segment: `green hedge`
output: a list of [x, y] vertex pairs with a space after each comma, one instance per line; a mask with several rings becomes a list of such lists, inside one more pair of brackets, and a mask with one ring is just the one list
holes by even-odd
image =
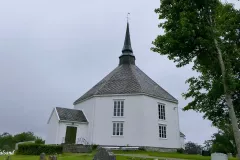
[[32, 143], [30, 144], [19, 144], [18, 149], [16, 153], [16, 154], [23, 155], [40, 155], [42, 153], [49, 154], [47, 155], [52, 154], [56, 154], [54, 153], [61, 154], [63, 150], [63, 149], [61, 145], [52, 145], [36, 144]]

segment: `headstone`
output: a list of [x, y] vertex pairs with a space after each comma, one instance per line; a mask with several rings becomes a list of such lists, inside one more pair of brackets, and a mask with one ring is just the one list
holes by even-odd
[[233, 158], [232, 153], [228, 153], [227, 156], [228, 154], [228, 158], [232, 158], [232, 156]]
[[240, 154], [237, 154], [236, 157], [239, 158], [240, 158]]
[[93, 159], [94, 160], [116, 160], [116, 156], [111, 152], [110, 152], [103, 148], [99, 148]]
[[49, 155], [49, 160], [57, 160], [57, 156], [55, 155], [51, 155], [50, 157]]
[[45, 153], [41, 153], [40, 156], [40, 160], [46, 160], [46, 156]]
[[211, 160], [228, 160], [228, 156], [226, 154], [220, 153], [214, 153], [212, 154], [211, 155]]

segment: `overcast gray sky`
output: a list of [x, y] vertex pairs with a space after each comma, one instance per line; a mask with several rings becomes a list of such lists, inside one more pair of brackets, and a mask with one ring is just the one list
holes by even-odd
[[[72, 108], [72, 103], [111, 71], [118, 65], [118, 58], [121, 53], [125, 34], [127, 13], [131, 12], [130, 21], [130, 26], [132, 45], [136, 59], [136, 64], [140, 68], [155, 81], [179, 100], [179, 108], [183, 107], [188, 103], [180, 95], [189, 88], [184, 82], [187, 78], [196, 74], [191, 70], [191, 66], [180, 68], [176, 68], [174, 63], [166, 58], [150, 51], [151, 43], [158, 35], [164, 32], [156, 26], [159, 24], [158, 17], [154, 12], [155, 8], [159, 7], [160, 1], [158, 0], [145, 1], [133, 0], [122, 0], [118, 1], [108, 0], [50, 0], [33, 1], [31, 0], [2, 0], [0, 3], [0, 73], [1, 77], [0, 84], [0, 133], [4, 132], [8, 132], [13, 134], [25, 131], [32, 131], [44, 138], [46, 135], [46, 124], [51, 112], [52, 108], [58, 106]], [[180, 123], [181, 131], [186, 135], [188, 140], [200, 143], [209, 138], [216, 131], [208, 120], [203, 120], [202, 115], [192, 111], [184, 112], [180, 110]]]

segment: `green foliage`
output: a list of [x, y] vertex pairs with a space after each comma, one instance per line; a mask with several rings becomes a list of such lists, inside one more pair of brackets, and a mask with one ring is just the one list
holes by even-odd
[[33, 144], [19, 144], [18, 149], [16, 154], [23, 155], [40, 155], [42, 153], [49, 154], [47, 155], [52, 154], [58, 153], [56, 154], [61, 154], [63, 149], [61, 145], [51, 145], [37, 144], [31, 143]]
[[36, 141], [35, 139], [35, 144], [45, 144], [45, 141], [39, 137], [37, 137]]
[[13, 136], [8, 133], [4, 132], [6, 133], [4, 133], [1, 135], [0, 136], [0, 150], [5, 150], [6, 149], [6, 145], [7, 147], [8, 145], [7, 149], [10, 149], [8, 148], [9, 146], [11, 149], [13, 149], [15, 144], [14, 144], [13, 140]]
[[191, 142], [187, 142], [185, 145], [185, 153], [190, 154], [201, 154], [202, 148], [201, 146], [195, 143]]
[[42, 144], [45, 142], [39, 137], [35, 136], [33, 132], [25, 132], [14, 135], [9, 134], [9, 133], [6, 132], [0, 135], [0, 150], [11, 151], [15, 149], [15, 144], [19, 142], [31, 141], [35, 141], [36, 139], [36, 143], [40, 143]]
[[218, 132], [213, 134], [210, 140], [206, 140], [204, 143], [204, 150], [206, 151], [210, 151], [212, 153], [216, 152], [221, 153], [226, 153], [224, 154], [231, 153], [236, 156], [237, 150], [236, 144], [234, 140], [234, 136], [233, 131], [230, 125], [229, 125], [219, 130], [218, 131]]
[[227, 75], [227, 85], [232, 96], [233, 102], [238, 119], [240, 119], [240, 45], [240, 11], [234, 8], [233, 4], [226, 3], [222, 3], [218, 0], [162, 0], [159, 8], [154, 11], [158, 14], [161, 21], [159, 26], [164, 30], [165, 34], [157, 36], [157, 37], [153, 43], [154, 44], [153, 51], [163, 55], [167, 55], [169, 59], [177, 63], [177, 67], [182, 67], [190, 63], [194, 65], [192, 69], [202, 74], [198, 77], [189, 78], [186, 82], [190, 85], [188, 92], [183, 95], [186, 99], [191, 98], [193, 99], [188, 105], [184, 107], [184, 110], [193, 110], [204, 113], [204, 118], [207, 118], [212, 121], [215, 126], [219, 127], [226, 123], [231, 123], [228, 114], [228, 108], [226, 104], [222, 80], [222, 74], [218, 58], [218, 53], [213, 39], [216, 39], [222, 52]]
[[146, 151], [145, 147], [139, 147], [139, 150], [142, 151]]
[[12, 151], [10, 146], [8, 145], [3, 145], [2, 150], [7, 151]]
[[236, 155], [237, 151], [236, 145], [234, 139], [233, 131], [232, 131], [231, 127], [227, 127], [223, 129], [225, 130], [219, 130], [218, 133], [213, 134], [212, 139], [212, 145], [211, 152], [214, 153], [212, 152], [229, 153], [233, 153], [231, 154]]
[[17, 142], [32, 141], [36, 140], [36, 137], [33, 132], [25, 132], [18, 134], [14, 135], [13, 140], [13, 141], [17, 143]]
[[93, 149], [91, 150], [96, 150], [97, 149], [99, 145], [95, 144], [93, 144], [91, 148]]
[[207, 140], [204, 142], [204, 146], [203, 149], [207, 151], [211, 151], [212, 145], [212, 140]]
[[182, 148], [178, 149], [177, 148], [177, 153], [181, 153], [180, 154], [184, 153], [184, 149]]

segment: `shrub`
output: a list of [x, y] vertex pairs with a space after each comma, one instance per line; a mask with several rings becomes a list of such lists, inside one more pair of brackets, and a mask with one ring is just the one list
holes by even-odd
[[31, 143], [33, 144], [19, 144], [18, 149], [16, 153], [16, 154], [25, 155], [40, 155], [41, 153], [50, 154], [57, 154], [55, 153], [59, 154], [62, 153], [63, 149], [62, 146], [58, 145], [51, 145], [37, 144]]
[[139, 147], [138, 151], [139, 150], [141, 151], [145, 151], [147, 150], [143, 147]]
[[92, 150], [96, 150], [98, 147], [98, 145], [97, 144], [93, 144], [92, 146]]
[[35, 144], [45, 144], [45, 141], [40, 138], [38, 138], [35, 140]]
[[202, 153], [202, 156], [211, 156], [211, 152], [209, 151], [205, 151], [203, 149]]
[[188, 154], [201, 154], [202, 149], [201, 146], [197, 144], [192, 142], [189, 142], [185, 144], [185, 152]]
[[178, 149], [177, 148], [177, 153], [181, 153], [180, 154], [184, 153], [184, 149], [182, 148]]

